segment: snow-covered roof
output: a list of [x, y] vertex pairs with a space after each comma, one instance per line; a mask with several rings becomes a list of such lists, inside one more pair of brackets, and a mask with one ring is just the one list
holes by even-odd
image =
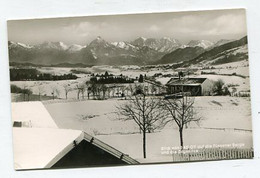
[[12, 121], [15, 122], [13, 121], [29, 122], [31, 127], [48, 128], [58, 128], [57, 126], [43, 104], [40, 102], [21, 102], [17, 103], [12, 103]]
[[119, 159], [120, 159], [128, 164], [139, 164], [139, 162], [132, 158], [128, 155], [123, 153], [115, 148], [102, 141], [98, 139], [93, 137], [90, 135], [86, 133], [84, 133], [84, 139], [89, 142], [96, 146], [97, 147], [105, 151], [118, 158]]
[[154, 85], [158, 87], [161, 87], [165, 88], [165, 86], [159, 83], [157, 83], [154, 81], [144, 79], [144, 82], [146, 82]]
[[166, 85], [170, 85], [168, 86], [175, 85], [184, 85], [195, 86], [200, 85], [208, 78], [180, 78], [182, 79], [177, 78], [173, 78], [171, 79], [170, 79]]
[[74, 140], [78, 145], [83, 139], [91, 143], [95, 146], [107, 152], [116, 157], [129, 164], [140, 164], [138, 162], [127, 155], [105, 143], [81, 131], [77, 130], [62, 129], [42, 128], [13, 128], [13, 135], [14, 157], [14, 166], [16, 170], [29, 169], [35, 169], [50, 168], [62, 158], [70, 151], [75, 147]]
[[74, 140], [77, 144], [82, 141], [84, 137], [83, 131], [63, 129], [39, 128], [13, 128], [13, 136], [14, 154], [15, 170], [26, 169], [34, 169], [49, 168], [70, 151], [74, 146]]
[[71, 150], [74, 148], [74, 140], [76, 143], [80, 143], [83, 139], [91, 143], [97, 147], [109, 153], [125, 162], [129, 164], [137, 164], [139, 163], [135, 160], [103, 142], [79, 130], [61, 129], [57, 127], [52, 118], [44, 106], [41, 102], [23, 102], [19, 103], [12, 103], [12, 116], [13, 122], [25, 122], [30, 121], [30, 127], [13, 127], [13, 137], [14, 159], [14, 166], [16, 170], [29, 169], [36, 169], [49, 168], [51, 167]]

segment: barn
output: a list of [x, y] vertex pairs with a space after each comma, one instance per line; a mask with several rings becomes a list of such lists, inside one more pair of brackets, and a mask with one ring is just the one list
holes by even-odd
[[196, 96], [211, 95], [212, 86], [213, 86], [212, 82], [209, 79], [205, 78], [186, 78], [174, 77], [176, 78], [172, 78], [166, 83], [168, 93], [170, 94], [174, 94], [182, 92], [187, 92], [191, 94], [191, 96]]

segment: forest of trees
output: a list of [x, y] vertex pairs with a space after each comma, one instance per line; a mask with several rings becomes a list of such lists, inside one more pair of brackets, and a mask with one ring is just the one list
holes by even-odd
[[98, 84], [110, 84], [114, 83], [112, 84], [119, 83], [134, 83], [134, 79], [129, 78], [121, 74], [122, 75], [116, 76], [112, 74], [107, 73], [109, 72], [105, 72], [105, 74], [93, 76], [90, 78], [90, 82], [92, 82]]
[[11, 88], [11, 93], [18, 93], [23, 94], [23, 101], [26, 101], [26, 97], [27, 95], [27, 100], [30, 101], [30, 95], [32, 95], [33, 94], [31, 90], [27, 88], [23, 87], [25, 88], [21, 88], [15, 85], [11, 85], [10, 90]]
[[38, 71], [39, 70], [33, 68], [27, 69], [21, 69], [13, 68], [15, 69], [10, 69], [10, 80], [13, 81], [33, 81], [46, 80], [50, 81], [61, 80], [68, 80], [75, 79], [79, 78], [77, 76], [70, 73], [71, 74], [55, 75], [47, 73], [42, 73]]

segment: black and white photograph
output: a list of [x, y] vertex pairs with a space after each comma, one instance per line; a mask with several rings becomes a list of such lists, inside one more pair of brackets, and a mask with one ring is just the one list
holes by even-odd
[[17, 170], [71, 168], [88, 167], [136, 165], [162, 163], [181, 163], [203, 161], [243, 159], [252, 159], [254, 156], [251, 111], [249, 63], [246, 16], [246, 9], [224, 9], [220, 10], [211, 10], [110, 15], [11, 20], [7, 21], [12, 121], [13, 137], [14, 167]]

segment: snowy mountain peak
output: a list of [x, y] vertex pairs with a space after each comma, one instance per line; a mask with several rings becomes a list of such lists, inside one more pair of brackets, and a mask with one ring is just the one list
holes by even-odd
[[109, 43], [99, 36], [97, 36], [97, 38], [90, 42], [89, 47], [104, 46], [109, 46]]
[[96, 39], [92, 40], [97, 42], [101, 42], [105, 41], [101, 36], [97, 36]]
[[138, 46], [144, 46], [146, 41], [147, 41], [147, 38], [141, 37], [140, 37], [136, 39], [132, 42], [133, 45]]
[[145, 41], [148, 39], [144, 37], [140, 37], [138, 38], [137, 39]]
[[124, 42], [112, 42], [111, 44], [117, 47], [122, 48], [124, 48], [128, 45]]
[[79, 51], [86, 46], [82, 46], [77, 44], [71, 44], [73, 45], [69, 46], [67, 50], [71, 52], [74, 52]]
[[210, 41], [204, 40], [191, 40], [187, 45], [187, 46], [192, 47], [201, 47], [205, 49], [210, 47], [214, 45], [214, 43]]
[[35, 46], [39, 48], [52, 49], [64, 50], [68, 49], [68, 46], [62, 42], [46, 42], [48, 41], [45, 42], [41, 44]]
[[13, 47], [18, 47], [29, 48], [27, 49], [33, 48], [33, 46], [26, 44], [18, 42], [8, 41], [8, 46], [12, 48]]
[[135, 46], [127, 42], [112, 42], [111, 44], [115, 46], [116, 47], [127, 50], [135, 50], [139, 49]]
[[20, 43], [18, 42], [17, 44], [24, 47], [25, 48], [31, 48], [34, 47], [26, 44]]
[[161, 39], [161, 40], [165, 40], [176, 43], [181, 43], [176, 39], [168, 37], [164, 37], [162, 38]]
[[68, 49], [68, 46], [62, 42], [58, 42], [58, 46], [59, 46], [64, 50]]
[[176, 49], [181, 46], [180, 42], [177, 40], [173, 38], [168, 37], [164, 37], [159, 39], [153, 38], [148, 38], [140, 37], [138, 38], [131, 43], [135, 46], [142, 47], [148, 47], [154, 50], [165, 53], [166, 52], [170, 52]]

